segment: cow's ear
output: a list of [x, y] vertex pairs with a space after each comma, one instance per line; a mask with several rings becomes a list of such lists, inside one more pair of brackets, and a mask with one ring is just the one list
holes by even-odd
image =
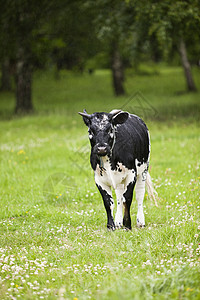
[[118, 124], [122, 124], [128, 119], [129, 115], [127, 112], [121, 112], [113, 116], [112, 121], [112, 123], [114, 126]]
[[84, 108], [84, 112], [83, 113], [81, 112], [78, 113], [83, 117], [83, 120], [86, 125], [86, 126], [90, 126], [91, 122], [91, 115], [88, 114]]

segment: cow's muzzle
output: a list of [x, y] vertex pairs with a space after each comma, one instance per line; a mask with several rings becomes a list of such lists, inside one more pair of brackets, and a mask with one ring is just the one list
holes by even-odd
[[100, 156], [104, 156], [107, 155], [107, 147], [103, 146], [99, 147], [98, 147], [96, 152], [98, 152], [96, 153]]

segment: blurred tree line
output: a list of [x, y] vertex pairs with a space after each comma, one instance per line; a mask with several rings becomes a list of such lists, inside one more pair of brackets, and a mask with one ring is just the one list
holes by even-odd
[[175, 60], [181, 62], [184, 70], [188, 91], [195, 91], [196, 87], [191, 73], [191, 64], [197, 64], [200, 59], [200, 0], [145, 0], [141, 1], [131, 0], [45, 0], [0, 0], [1, 5], [0, 16], [0, 53], [1, 75], [1, 90], [10, 90], [12, 78], [14, 78], [16, 99], [15, 113], [24, 113], [33, 111], [32, 96], [32, 76], [35, 69], [43, 69], [50, 65], [55, 65], [58, 78], [60, 69], [71, 69], [81, 72], [87, 69], [90, 74], [96, 67], [106, 67], [111, 69], [112, 73], [114, 91], [116, 96], [123, 95], [125, 91], [124, 86], [124, 70], [128, 67], [136, 68], [140, 62], [152, 60], [158, 62], [163, 60], [171, 63]]

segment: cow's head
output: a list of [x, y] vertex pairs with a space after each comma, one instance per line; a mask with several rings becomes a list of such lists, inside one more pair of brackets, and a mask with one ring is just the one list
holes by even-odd
[[83, 113], [79, 112], [88, 128], [89, 137], [93, 153], [98, 154], [96, 155], [103, 156], [108, 155], [110, 154], [115, 142], [115, 133], [114, 128], [116, 125], [124, 123], [127, 119], [129, 115], [127, 112], [124, 112], [120, 110], [112, 110], [110, 113], [98, 112], [89, 115], [85, 109]]

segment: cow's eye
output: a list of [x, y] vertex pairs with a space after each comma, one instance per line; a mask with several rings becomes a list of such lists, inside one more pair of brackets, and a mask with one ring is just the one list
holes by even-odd
[[111, 132], [111, 128], [110, 127], [106, 129], [106, 133], [110, 134]]
[[88, 131], [89, 135], [89, 139], [92, 139], [94, 135], [94, 133], [90, 128]]
[[108, 128], [106, 131], [108, 135], [112, 138], [113, 138], [113, 133], [112, 128]]

